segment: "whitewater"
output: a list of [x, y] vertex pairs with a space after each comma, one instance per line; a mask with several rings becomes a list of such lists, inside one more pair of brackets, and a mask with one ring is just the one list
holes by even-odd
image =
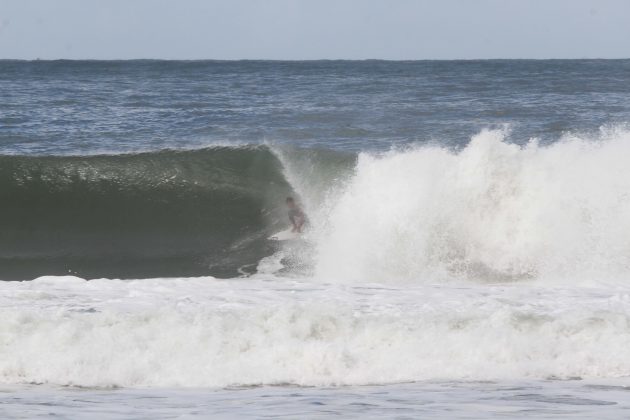
[[387, 384], [428, 380], [458, 380], [614, 378], [627, 376], [630, 368], [627, 352], [630, 336], [628, 321], [630, 294], [627, 290], [536, 288], [528, 286], [449, 287], [441, 286], [386, 287], [382, 285], [344, 286], [273, 279], [223, 280], [208, 278], [131, 281], [95, 280], [89, 282], [73, 277], [45, 277], [29, 282], [2, 285], [3, 348], [0, 369], [4, 383], [51, 384], [90, 387], [215, 387], [289, 384], [311, 386]]
[[484, 131], [473, 137], [468, 145], [457, 153], [435, 145], [380, 155], [360, 154], [354, 175], [343, 188], [343, 192], [324, 212], [323, 231], [319, 236], [318, 275], [352, 282], [381, 281], [441, 282], [454, 278], [466, 278], [481, 283], [531, 280], [540, 283], [574, 285], [627, 284], [630, 265], [630, 179], [626, 159], [630, 150], [630, 132], [612, 128], [594, 139], [568, 135], [551, 144], [542, 146], [534, 139], [522, 146], [511, 144], [502, 130]]

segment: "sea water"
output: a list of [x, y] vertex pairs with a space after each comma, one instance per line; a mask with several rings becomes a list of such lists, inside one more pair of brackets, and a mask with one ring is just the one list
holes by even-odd
[[[630, 343], [630, 129], [630, 62], [579, 60], [575, 61], [368, 62], [0, 62], [0, 182], [3, 205], [0, 214], [0, 346], [0, 414], [5, 418], [48, 416], [98, 418], [366, 417], [509, 418], [625, 418], [629, 407]], [[300, 241], [272, 244], [265, 238], [287, 226], [283, 199], [294, 195], [309, 216], [309, 228]]]

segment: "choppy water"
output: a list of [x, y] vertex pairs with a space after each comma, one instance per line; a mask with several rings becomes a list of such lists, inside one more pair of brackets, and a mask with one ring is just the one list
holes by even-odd
[[[180, 416], [316, 417], [334, 414], [350, 417], [436, 417], [451, 418], [530, 417], [625, 418], [630, 370], [630, 168], [630, 61], [573, 60], [567, 61], [391, 62], [0, 62], [0, 279], [22, 282], [0, 282], [0, 376], [3, 417], [83, 416], [170, 418]], [[288, 194], [299, 198], [312, 223], [303, 240], [281, 244], [266, 239], [287, 224], [283, 200]]]
[[306, 146], [359, 151], [376, 149], [387, 150], [393, 145], [424, 143], [432, 140], [443, 145], [462, 145], [482, 129], [504, 124], [512, 124], [512, 139], [520, 144], [536, 136], [552, 142], [566, 132], [596, 132], [601, 126], [627, 122], [630, 60], [489, 60], [484, 61], [355, 62], [333, 61], [309, 62], [207, 62], [132, 61], [114, 62], [37, 61], [33, 62], [0, 61], [0, 150], [5, 153], [54, 153], [77, 154], [204, 146], [210, 143], [259, 143], [265, 140]]

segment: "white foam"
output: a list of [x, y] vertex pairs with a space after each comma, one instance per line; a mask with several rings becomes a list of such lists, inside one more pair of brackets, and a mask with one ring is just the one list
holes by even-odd
[[626, 290], [562, 288], [542, 289], [527, 285], [454, 287], [438, 286], [395, 287], [326, 285], [269, 278], [218, 281], [212, 278], [182, 279], [67, 281], [48, 277], [44, 282], [0, 282], [0, 383], [45, 383], [88, 386], [214, 386], [291, 383], [305, 385], [388, 383], [429, 379], [471, 379], [573, 377], [614, 377], [630, 375], [630, 358], [626, 357], [630, 339], [630, 293]]
[[433, 282], [456, 278], [479, 281], [501, 281], [535, 279], [552, 282], [582, 282], [599, 284], [608, 281], [630, 281], [630, 181], [630, 132], [614, 129], [593, 140], [571, 135], [544, 147], [533, 141], [523, 147], [506, 142], [506, 131], [484, 131], [474, 137], [468, 146], [458, 153], [434, 146], [387, 153], [379, 156], [364, 154], [360, 155], [354, 176], [349, 180], [344, 191], [329, 202], [316, 240], [319, 252], [317, 270], [318, 278], [348, 282], [397, 282], [402, 280], [416, 282]]

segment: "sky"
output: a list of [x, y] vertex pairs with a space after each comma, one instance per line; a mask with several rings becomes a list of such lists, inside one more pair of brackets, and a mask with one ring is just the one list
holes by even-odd
[[261, 59], [294, 60], [319, 59], [377, 59], [400, 60], [435, 59], [541, 58], [630, 58], [630, 0], [0, 0], [0, 59]]

